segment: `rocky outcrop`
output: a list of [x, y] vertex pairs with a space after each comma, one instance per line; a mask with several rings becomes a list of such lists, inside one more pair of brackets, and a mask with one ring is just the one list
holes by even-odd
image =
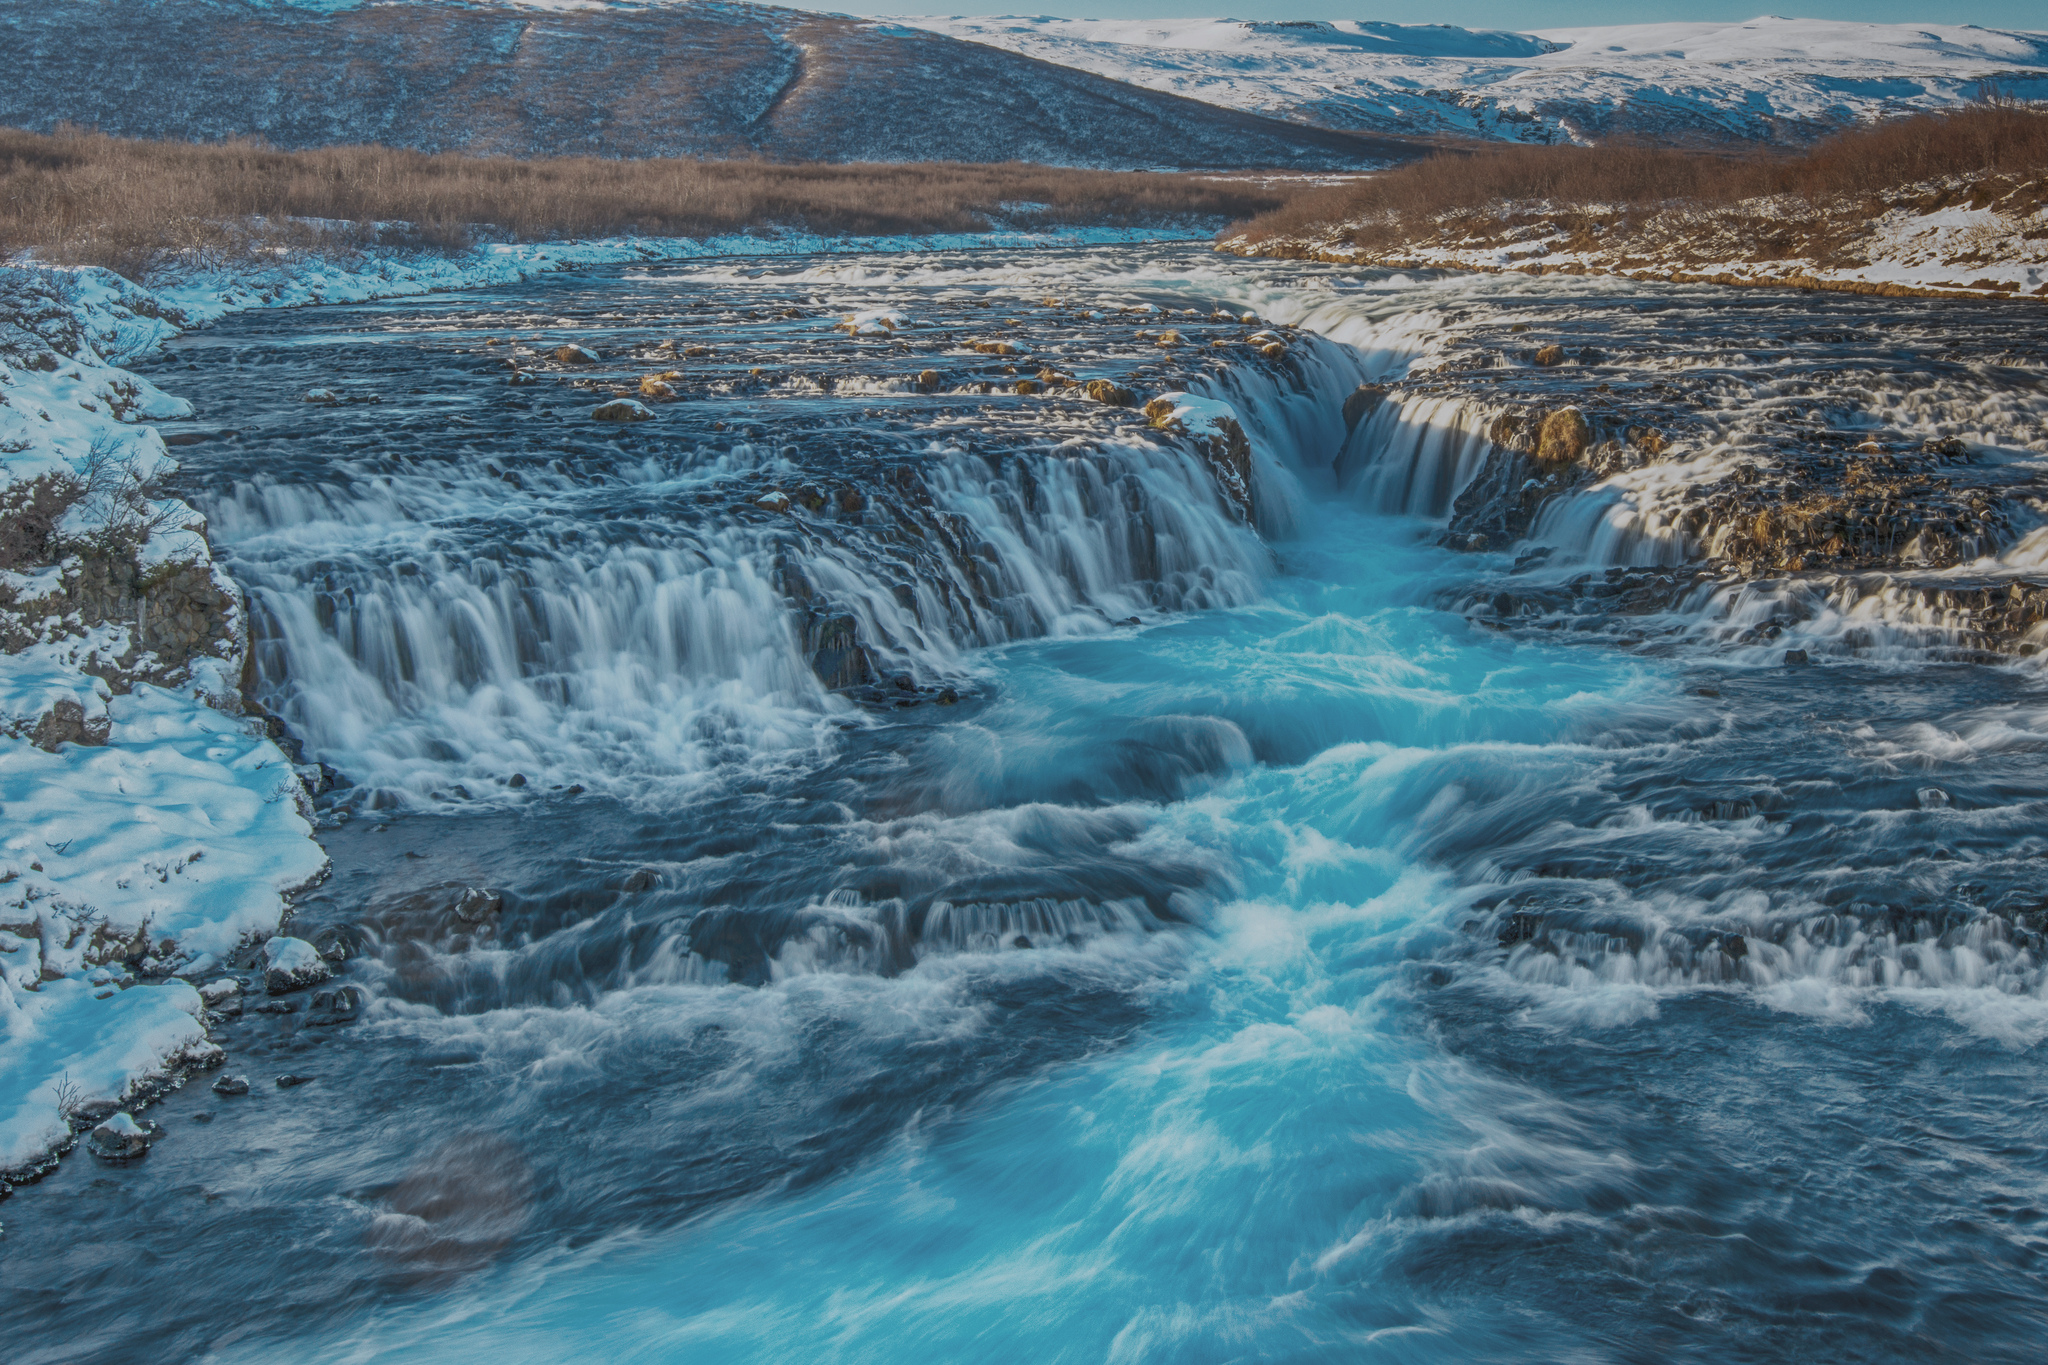
[[[2048, 508], [2048, 483], [2032, 463], [1983, 454], [1975, 443], [1950, 436], [1914, 438], [1872, 422], [1870, 410], [1955, 415], [1974, 425], [1994, 411], [2010, 412], [2009, 447], [2039, 439], [2028, 368], [2015, 364], [2006, 332], [1990, 317], [1961, 330], [1943, 366], [1979, 353], [1993, 363], [1946, 381], [1884, 345], [1878, 332], [1836, 327], [1786, 334], [1783, 310], [1757, 310], [1768, 341], [1715, 341], [1735, 367], [1704, 369], [1682, 332], [1653, 321], [1665, 305], [1652, 299], [1622, 315], [1646, 314], [1641, 325], [1598, 324], [1603, 334], [1625, 338], [1628, 354], [1571, 339], [1528, 346], [1528, 323], [1477, 325], [1381, 396], [1346, 399], [1347, 420], [1367, 404], [1462, 403], [1465, 429], [1484, 432], [1483, 456], [1455, 498], [1440, 541], [1458, 550], [1522, 550], [1514, 574], [1456, 597], [1457, 608], [1489, 623], [1614, 619], [1700, 605], [1716, 594], [1746, 592], [1753, 623], [1728, 628], [1731, 643], [1761, 644], [1825, 611], [1837, 616], [1840, 647], [1859, 649], [1911, 639], [1953, 658], [2032, 653], [2048, 644], [2041, 589], [2023, 553], [2012, 570], [1962, 578], [1958, 571], [2007, 555]], [[1592, 555], [1593, 569], [1563, 587], [1533, 569], [1557, 556]], [[1794, 346], [1813, 357], [1812, 369], [1758, 366], [1750, 355]], [[1374, 457], [1346, 450], [1353, 477]]]
[[246, 651], [245, 620], [238, 592], [211, 563], [182, 562], [148, 567], [132, 552], [128, 555], [70, 555], [42, 565], [30, 582], [46, 591], [23, 592], [0, 583], [0, 652], [17, 653], [31, 647], [75, 640], [81, 667], [125, 692], [138, 681], [170, 685], [190, 679], [195, 661], [217, 660], [225, 677], [237, 677]]

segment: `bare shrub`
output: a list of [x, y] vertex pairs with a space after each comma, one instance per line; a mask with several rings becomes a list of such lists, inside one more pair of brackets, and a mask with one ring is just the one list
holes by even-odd
[[1587, 147], [1498, 145], [1452, 150], [1352, 183], [1302, 195], [1279, 209], [1227, 230], [1257, 240], [1331, 235], [1343, 224], [1356, 245], [1374, 250], [1485, 219], [1495, 234], [1512, 228], [1510, 207], [1541, 206], [1549, 227], [1590, 234], [1629, 216], [1677, 213], [1708, 217], [1739, 202], [1775, 195], [1782, 201], [1788, 241], [1809, 236], [1800, 220], [1859, 201], [1878, 213], [1909, 188], [1956, 180], [1957, 188], [1914, 199], [1916, 206], [1931, 210], [1955, 200], [2032, 212], [2048, 200], [2048, 107], [1996, 97], [1956, 110], [1901, 117], [1838, 134], [1797, 155], [1766, 148], [1688, 150], [1620, 144]]
[[14, 484], [0, 492], [0, 574], [35, 568], [50, 562], [57, 524], [78, 498], [78, 487], [70, 481], [47, 476]]
[[1269, 211], [1285, 201], [1288, 192], [1269, 183], [1194, 175], [1070, 170], [1019, 163], [800, 164], [672, 158], [624, 161], [593, 158], [522, 160], [353, 146], [286, 153], [249, 141], [199, 144], [114, 138], [72, 128], [46, 135], [0, 128], [0, 257], [29, 249], [59, 263], [104, 265], [140, 280], [170, 262], [205, 265], [271, 253], [347, 253], [372, 247], [459, 248], [481, 238], [534, 240], [634, 234], [696, 237], [772, 227], [864, 235], [983, 231], [998, 223], [1032, 227], [1217, 222]]
[[69, 490], [86, 528], [85, 533], [68, 538], [70, 545], [91, 554], [115, 558], [128, 558], [155, 533], [182, 525], [186, 511], [176, 503], [157, 499], [158, 487], [143, 472], [142, 454], [126, 433], [103, 432], [93, 437], [81, 472]]

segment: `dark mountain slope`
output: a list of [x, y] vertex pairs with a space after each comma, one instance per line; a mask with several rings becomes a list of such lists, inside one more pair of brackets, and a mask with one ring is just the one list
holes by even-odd
[[0, 45], [10, 70], [0, 89], [0, 123], [43, 131], [68, 121], [120, 135], [208, 140], [254, 135], [285, 149], [356, 142], [507, 155], [756, 156], [790, 160], [1023, 160], [1110, 167], [1339, 166], [1411, 156], [1416, 145], [1399, 139], [1312, 128], [1192, 101], [942, 35], [766, 6], [712, 3], [541, 10], [500, 3], [382, 3], [332, 11], [258, 5], [247, 0], [5, 0], [0, 5]]

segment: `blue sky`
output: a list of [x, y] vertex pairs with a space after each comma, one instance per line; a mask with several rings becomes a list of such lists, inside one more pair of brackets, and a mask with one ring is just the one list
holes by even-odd
[[[974, 0], [861, 0], [852, 4], [830, 4], [814, 6], [855, 13], [980, 14], [1022, 13], [1097, 18], [1141, 18], [1222, 15], [1244, 19], [1348, 19], [1414, 23], [1447, 23], [1469, 27], [1527, 29], [1666, 21], [1739, 21], [1772, 11], [1755, 2], [1720, 4], [1689, 0], [1562, 0], [1558, 3], [1514, 3], [1510, 0], [1430, 0], [1426, 3], [1366, 4], [1304, 0], [1085, 0], [1081, 3], [1033, 0], [1011, 5]], [[2041, 0], [1956, 0], [1946, 4], [1923, 0], [1807, 0], [1796, 8], [1781, 12], [1807, 17], [1893, 23], [1974, 24], [1990, 27], [2048, 30], [2048, 4]]]

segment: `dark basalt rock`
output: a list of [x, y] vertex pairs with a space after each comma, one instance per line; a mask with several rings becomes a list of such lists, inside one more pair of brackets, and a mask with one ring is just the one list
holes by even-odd
[[229, 1097], [249, 1094], [250, 1084], [246, 1076], [233, 1076], [223, 1075], [214, 1081], [211, 1088], [216, 1094]]

